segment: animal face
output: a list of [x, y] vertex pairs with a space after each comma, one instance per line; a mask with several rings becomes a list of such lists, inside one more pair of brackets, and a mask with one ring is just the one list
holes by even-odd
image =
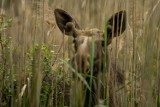
[[[121, 11], [115, 14], [108, 20], [106, 25], [107, 37], [105, 38], [108, 38], [105, 41], [104, 31], [102, 30], [96, 29], [96, 28], [88, 30], [82, 30], [76, 21], [76, 20], [71, 17], [68, 13], [63, 10], [59, 9], [55, 9], [54, 14], [55, 12], [55, 16], [56, 22], [58, 26], [62, 33], [63, 33], [66, 35], [71, 36], [74, 38], [73, 41], [75, 52], [73, 57], [72, 60], [73, 67], [80, 72], [88, 73], [90, 70], [91, 47], [92, 46], [94, 46], [94, 52], [93, 56], [94, 64], [94, 73], [95, 73], [100, 70], [101, 70], [103, 63], [104, 58], [104, 54], [105, 48], [107, 51], [107, 48], [104, 47], [107, 47], [111, 43], [113, 38], [118, 36], [125, 31], [126, 27], [126, 13], [125, 11]], [[93, 43], [94, 41], [94, 45], [90, 45]]]

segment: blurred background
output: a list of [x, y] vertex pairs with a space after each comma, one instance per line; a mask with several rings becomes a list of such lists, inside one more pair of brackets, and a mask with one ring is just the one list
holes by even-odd
[[66, 106], [70, 107], [67, 102], [71, 102], [72, 101], [67, 93], [69, 93], [71, 89], [70, 84], [71, 78], [68, 69], [63, 62], [66, 61], [70, 61], [72, 54], [72, 38], [64, 35], [61, 33], [56, 24], [54, 16], [54, 9], [59, 8], [68, 12], [79, 24], [82, 29], [98, 28], [103, 30], [105, 20], [109, 19], [113, 14], [121, 10], [127, 10], [127, 29], [122, 36], [115, 38], [110, 47], [112, 58], [124, 71], [126, 78], [124, 96], [124, 107], [160, 107], [160, 0], [1, 0], [0, 3], [0, 106], [5, 107], [31, 106], [29, 107], [42, 106], [57, 107]]

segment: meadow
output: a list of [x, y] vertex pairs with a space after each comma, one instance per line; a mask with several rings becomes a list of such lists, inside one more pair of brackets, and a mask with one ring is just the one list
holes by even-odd
[[[89, 29], [90, 28], [95, 28], [104, 29], [104, 22], [114, 13], [121, 10], [126, 10], [127, 14], [127, 28], [123, 35], [117, 38], [115, 38], [110, 46], [111, 50], [111, 57], [124, 72], [126, 80], [125, 81], [125, 85], [118, 90], [123, 90], [123, 95], [121, 96], [123, 100], [123, 107], [160, 107], [160, 0], [1, 0], [0, 3], [0, 107], [73, 107], [72, 102], [73, 99], [71, 95], [73, 89], [78, 89], [78, 94], [82, 94], [78, 87], [71, 87], [73, 80], [72, 74], [74, 73], [71, 66], [70, 61], [73, 55], [72, 48], [72, 37], [63, 35], [58, 28], [55, 21], [54, 9], [59, 8], [69, 12], [76, 20], [80, 24], [81, 28]], [[77, 71], [76, 74], [80, 77], [82, 81], [85, 81]], [[106, 105], [98, 105], [95, 107], [109, 107]]]

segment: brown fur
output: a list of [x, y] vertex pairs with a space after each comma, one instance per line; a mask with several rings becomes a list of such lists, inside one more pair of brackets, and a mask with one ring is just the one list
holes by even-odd
[[[119, 98], [120, 96], [118, 92], [116, 92], [116, 91], [120, 85], [124, 83], [124, 75], [120, 72], [121, 70], [114, 65], [116, 64], [112, 64], [110, 57], [109, 58], [108, 48], [105, 49], [104, 31], [98, 29], [82, 30], [80, 28], [76, 21], [66, 12], [63, 10], [59, 9], [55, 9], [55, 15], [57, 24], [60, 30], [67, 35], [71, 36], [74, 38], [73, 42], [75, 51], [74, 55], [72, 59], [72, 64], [73, 68], [79, 72], [83, 73], [87, 73], [90, 74], [91, 63], [90, 62], [91, 56], [90, 52], [92, 40], [94, 41], [94, 59], [93, 57], [94, 62], [93, 71], [93, 75], [97, 78], [92, 80], [91, 91], [92, 89], [92, 95], [88, 89], [86, 93], [86, 98], [84, 106], [89, 107], [89, 103], [91, 100], [91, 106], [93, 106], [99, 103], [98, 100], [106, 98], [104, 93], [106, 88], [106, 87], [100, 85], [100, 81], [102, 81], [102, 79], [103, 73], [102, 73], [104, 66], [103, 62], [106, 60], [106, 68], [105, 77], [107, 81], [103, 84], [107, 84], [108, 81], [109, 97], [109, 106], [112, 107], [119, 107], [121, 106], [121, 102]], [[120, 11], [111, 17], [108, 21], [106, 27], [107, 33], [106, 48], [111, 42], [113, 37], [119, 36], [122, 32], [123, 33], [126, 27], [126, 12], [124, 11]], [[106, 59], [104, 59], [104, 51], [107, 50], [106, 57]], [[90, 79], [90, 78], [86, 77], [86, 81], [87, 81], [89, 85]], [[107, 78], [111, 78], [112, 79], [107, 79]], [[91, 98], [88, 96], [92, 96]]]

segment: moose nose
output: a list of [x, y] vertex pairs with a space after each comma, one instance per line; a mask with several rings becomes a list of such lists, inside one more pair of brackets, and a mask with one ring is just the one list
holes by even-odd
[[87, 73], [89, 72], [90, 66], [90, 56], [86, 54], [76, 54], [76, 56], [74, 58], [74, 65], [76, 65], [76, 68], [74, 68], [78, 70], [78, 72]]

